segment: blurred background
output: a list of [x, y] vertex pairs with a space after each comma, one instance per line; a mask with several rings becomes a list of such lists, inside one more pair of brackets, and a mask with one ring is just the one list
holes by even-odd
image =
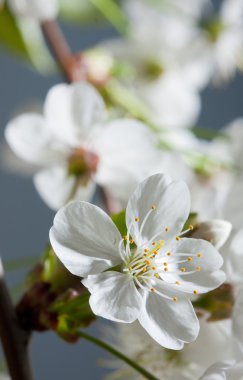
[[[54, 214], [41, 200], [33, 186], [31, 177], [25, 176], [9, 171], [1, 163], [0, 170], [0, 254], [4, 261], [12, 259], [17, 259], [23, 256], [29, 256], [38, 257], [48, 240], [48, 232], [53, 220]], [[51, 332], [41, 334], [35, 333], [32, 340], [31, 351], [35, 376], [36, 380], [55, 379], [87, 379], [98, 380], [109, 371], [99, 366], [95, 366], [94, 363], [105, 357], [105, 353], [86, 342], [82, 341], [74, 345], [65, 343]], [[42, 75], [6, 50], [1, 48], [0, 55], [0, 128], [1, 150], [3, 146], [3, 136], [5, 126], [19, 107], [34, 101], [41, 102], [45, 97], [46, 93], [51, 86], [62, 81], [61, 75]], [[199, 120], [198, 125], [214, 129], [220, 129], [233, 119], [242, 115], [243, 79], [238, 73], [234, 80], [217, 88], [209, 87], [202, 92], [202, 109]], [[110, 37], [116, 36], [117, 32], [110, 25], [86, 26], [81, 26], [77, 23], [73, 25], [65, 23], [61, 25], [68, 41], [74, 51], [80, 51]], [[7, 274], [8, 284], [18, 290], [24, 277], [25, 271]], [[102, 331], [103, 321], [99, 320], [90, 330], [94, 334], [99, 335]]]

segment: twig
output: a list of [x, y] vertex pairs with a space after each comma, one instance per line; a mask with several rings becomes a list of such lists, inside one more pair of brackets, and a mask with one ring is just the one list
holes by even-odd
[[53, 20], [48, 20], [41, 23], [43, 33], [45, 37], [49, 47], [58, 65], [64, 73], [67, 82], [76, 82], [82, 80], [86, 77], [86, 67], [83, 62], [82, 55], [77, 53], [77, 55], [73, 54], [68, 44], [64, 35], [57, 22]]
[[33, 380], [32, 372], [29, 359], [28, 350], [28, 346], [30, 335], [31, 334], [21, 328], [18, 321], [4, 278], [4, 272], [1, 259], [0, 260], [0, 335], [4, 352], [8, 366], [10, 375], [12, 380]]
[[125, 362], [128, 365], [143, 376], [143, 378], [150, 380], [159, 380], [158, 378], [154, 376], [145, 369], [122, 353], [110, 345], [82, 331], [79, 331], [79, 336], [84, 339], [92, 343], [105, 350], [114, 356]]

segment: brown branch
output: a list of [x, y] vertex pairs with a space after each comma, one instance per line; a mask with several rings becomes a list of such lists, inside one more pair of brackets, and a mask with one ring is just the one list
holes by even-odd
[[28, 346], [30, 335], [30, 333], [22, 329], [19, 324], [11, 298], [4, 279], [4, 272], [1, 260], [0, 258], [0, 336], [10, 375], [12, 380], [33, 380], [32, 371], [30, 365], [28, 350]]
[[43, 33], [45, 37], [49, 47], [58, 65], [62, 71], [65, 76], [66, 80], [70, 83], [79, 81], [85, 79], [86, 75], [86, 68], [83, 62], [82, 55], [77, 53], [77, 55], [73, 54], [69, 46], [63, 33], [58, 24], [55, 20], [48, 20], [41, 23]]

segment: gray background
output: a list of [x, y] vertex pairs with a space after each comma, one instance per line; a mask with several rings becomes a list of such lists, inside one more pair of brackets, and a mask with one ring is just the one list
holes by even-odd
[[[42, 251], [48, 238], [48, 232], [53, 220], [54, 213], [43, 204], [33, 186], [31, 178], [15, 175], [4, 170], [0, 164], [0, 255], [5, 259], [21, 257], [21, 255], [38, 256]], [[70, 345], [63, 342], [51, 332], [42, 334], [34, 334], [31, 349], [34, 371], [36, 380], [64, 379], [86, 379], [99, 380], [108, 371], [96, 365], [97, 360], [104, 356], [103, 352], [86, 342], [82, 341], [75, 345]], [[1, 51], [0, 56], [0, 139], [2, 139], [5, 126], [15, 109], [28, 100], [35, 99], [43, 100], [48, 89], [62, 79], [58, 76], [46, 77], [40, 76], [15, 58]], [[198, 125], [218, 129], [226, 124], [236, 117], [242, 116], [243, 78], [238, 75], [234, 81], [220, 89], [208, 89], [202, 93], [203, 108]], [[76, 27], [65, 27], [65, 33], [74, 50], [81, 50], [113, 34], [112, 30], [108, 28], [93, 29]], [[8, 282], [12, 284], [23, 277], [23, 273], [8, 276]], [[102, 329], [102, 322], [97, 322], [95, 326], [90, 328], [91, 333], [99, 334]]]

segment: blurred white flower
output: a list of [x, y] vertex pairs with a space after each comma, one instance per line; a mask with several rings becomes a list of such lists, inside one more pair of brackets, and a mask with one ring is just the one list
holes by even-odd
[[154, 340], [165, 347], [173, 349], [182, 349], [185, 342], [191, 342], [197, 337], [199, 325], [191, 303], [185, 293], [194, 294], [204, 293], [217, 287], [224, 281], [224, 273], [219, 270], [223, 262], [222, 258], [209, 242], [199, 239], [182, 238], [188, 230], [181, 232], [189, 214], [190, 208], [189, 190], [184, 182], [172, 182], [169, 176], [157, 173], [141, 183], [129, 199], [126, 214], [127, 235], [123, 239], [112, 221], [102, 210], [91, 204], [74, 202], [61, 209], [56, 215], [50, 234], [50, 240], [56, 254], [70, 272], [81, 277], [86, 277], [82, 282], [91, 291], [90, 306], [95, 314], [114, 321], [130, 323], [137, 319]]
[[141, 40], [139, 43], [130, 39], [125, 40], [113, 39], [100, 46], [111, 53], [114, 59], [121, 67], [128, 67], [131, 73], [123, 77], [123, 84], [132, 92], [145, 103], [150, 111], [152, 121], [162, 128], [177, 127], [190, 127], [194, 125], [198, 117], [201, 107], [201, 103], [194, 77], [188, 74], [189, 69], [187, 66], [175, 61], [168, 51], [164, 50], [159, 50], [153, 40], [145, 47], [145, 42]]
[[25, 17], [29, 17], [42, 21], [48, 20], [56, 18], [57, 14], [58, 14], [59, 2], [58, 0], [8, 0], [10, 6], [13, 12], [18, 16]]
[[199, 60], [203, 63], [207, 72], [210, 67], [211, 77], [217, 81], [224, 79], [229, 79], [235, 72], [237, 68], [242, 65], [243, 41], [243, 0], [224, 0], [221, 5], [219, 12], [214, 12], [207, 18], [201, 22], [201, 26], [195, 34], [193, 40], [192, 54], [197, 55]]
[[93, 193], [95, 183], [104, 186], [117, 198], [126, 199], [130, 194], [131, 189], [143, 178], [147, 168], [154, 162], [154, 138], [145, 125], [135, 120], [125, 119], [110, 121], [106, 121], [106, 112], [103, 100], [96, 90], [90, 85], [83, 83], [69, 85], [62, 84], [54, 86], [48, 93], [44, 106], [44, 115], [31, 113], [18, 116], [7, 125], [5, 136], [8, 143], [17, 156], [34, 165], [39, 165], [40, 169], [34, 177], [34, 182], [38, 192], [48, 206], [54, 209], [58, 209], [72, 199], [79, 199], [83, 200], [90, 199]]
[[207, 370], [199, 380], [243, 380], [243, 362], [240, 362], [236, 363], [233, 361], [225, 361], [223, 362], [218, 362], [214, 364], [209, 368]]

